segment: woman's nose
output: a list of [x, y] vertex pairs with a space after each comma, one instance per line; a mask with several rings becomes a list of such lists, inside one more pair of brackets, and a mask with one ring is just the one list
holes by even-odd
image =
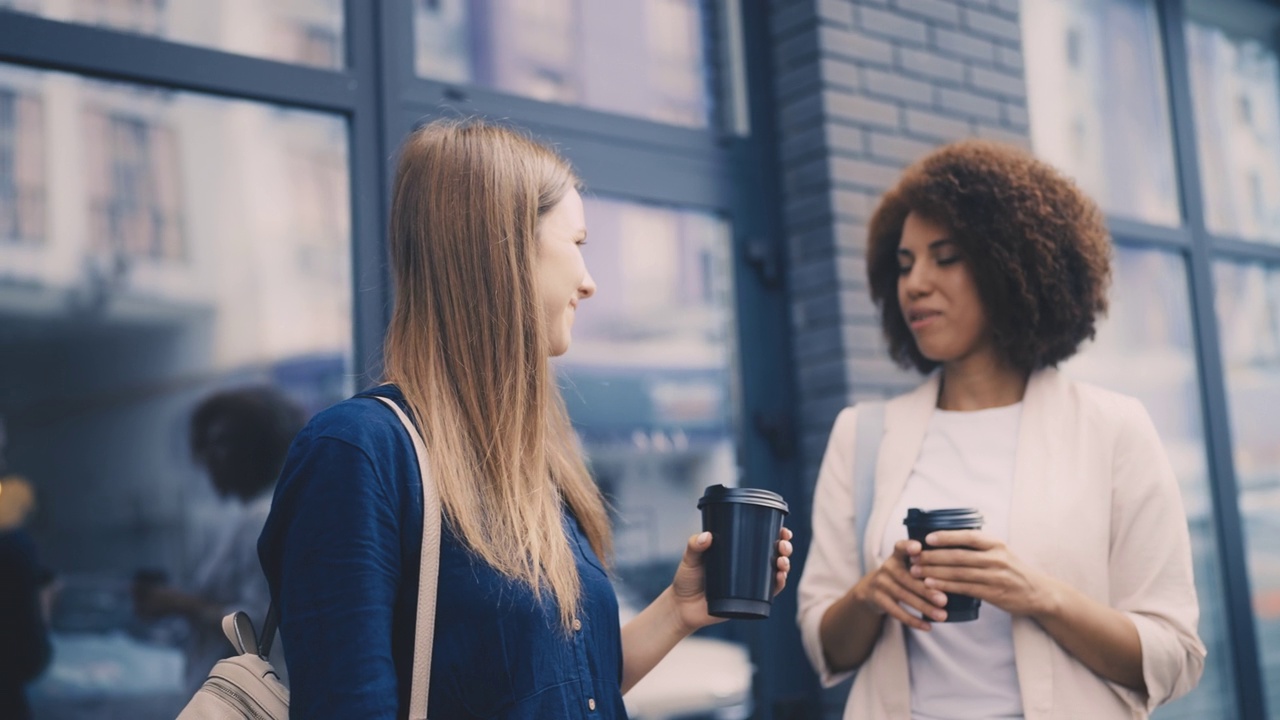
[[931, 286], [931, 280], [926, 269], [921, 267], [922, 263], [915, 263], [911, 269], [902, 277], [901, 286], [905, 293], [910, 297], [919, 297], [928, 293]]
[[592, 297], [595, 293], [596, 287], [594, 280], [588, 271], [584, 273], [583, 281], [580, 284], [578, 291], [580, 298], [584, 299]]

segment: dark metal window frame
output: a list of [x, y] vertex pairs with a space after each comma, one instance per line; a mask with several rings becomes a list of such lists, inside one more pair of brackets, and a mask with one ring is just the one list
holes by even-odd
[[[1224, 587], [1228, 640], [1231, 648], [1238, 716], [1245, 720], [1263, 720], [1267, 718], [1260, 656], [1256, 638], [1238, 488], [1234, 465], [1224, 364], [1216, 315], [1213, 264], [1220, 259], [1280, 266], [1280, 246], [1213, 235], [1206, 226], [1189, 69], [1186, 53], [1184, 0], [1156, 0], [1166, 73], [1182, 225], [1178, 227], [1157, 226], [1120, 218], [1107, 218], [1118, 245], [1156, 248], [1179, 255], [1183, 259], [1190, 291], [1212, 501]], [[1231, 6], [1224, 4], [1221, 11], [1229, 14]]]
[[[412, 0], [345, 0], [345, 67], [335, 70], [313, 68], [114, 30], [62, 22], [0, 8], [0, 62], [90, 77], [333, 113], [348, 121], [352, 227], [354, 368], [362, 385], [380, 374], [382, 340], [391, 308], [385, 246], [386, 212], [396, 149], [402, 137], [422, 120], [444, 116], [484, 116], [507, 119], [558, 145], [585, 177], [590, 191], [637, 201], [690, 207], [719, 215], [731, 222], [741, 402], [742, 461], [747, 483], [792, 495], [799, 492], [790, 367], [790, 336], [776, 170], [767, 7], [745, 2], [734, 16], [745, 45], [734, 45], [743, 64], [731, 85], [749, 95], [727, 100], [748, 116], [735, 118], [734, 129], [679, 127], [572, 106], [538, 102], [479, 87], [448, 84], [415, 76]], [[769, 718], [780, 697], [795, 698], [815, 692], [791, 624], [776, 621], [764, 632], [741, 628], [760, 667], [755, 678], [758, 717]], [[794, 615], [794, 593], [786, 593], [776, 602], [780, 619]], [[792, 517], [787, 523], [801, 533], [808, 518]], [[714, 9], [740, 0], [702, 4]]]

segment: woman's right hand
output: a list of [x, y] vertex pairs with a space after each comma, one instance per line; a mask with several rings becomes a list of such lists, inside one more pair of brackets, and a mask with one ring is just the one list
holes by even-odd
[[[887, 614], [909, 627], [924, 631], [932, 629], [928, 619], [940, 622], [945, 620], [946, 612], [942, 609], [947, 601], [945, 594], [924, 584], [923, 580], [915, 578], [909, 572], [910, 560], [919, 556], [923, 549], [920, 542], [913, 540], [900, 540], [895, 544], [893, 554], [878, 568], [864, 576], [850, 591], [856, 602], [882, 615]], [[921, 617], [912, 614], [907, 608], [915, 610]]]

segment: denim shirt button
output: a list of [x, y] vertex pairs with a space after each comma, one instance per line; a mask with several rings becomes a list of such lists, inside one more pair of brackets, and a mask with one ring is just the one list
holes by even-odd
[[582, 624], [579, 618], [574, 618], [572, 622], [572, 627], [575, 632], [581, 631], [582, 627]]
[[595, 711], [596, 707], [596, 701], [592, 698], [588, 698], [588, 707], [590, 711]]

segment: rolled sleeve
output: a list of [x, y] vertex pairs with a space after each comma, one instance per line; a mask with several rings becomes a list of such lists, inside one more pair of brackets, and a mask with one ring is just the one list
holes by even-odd
[[1127, 615], [1134, 624], [1141, 642], [1145, 694], [1111, 684], [1131, 707], [1145, 714], [1157, 707], [1189, 692], [1200, 681], [1207, 652], [1197, 633], [1199, 609], [1194, 581], [1189, 533], [1178, 483], [1150, 417], [1138, 401], [1132, 401], [1122, 415], [1123, 423], [1115, 458], [1110, 576], [1113, 606]]
[[855, 670], [835, 672], [829, 667], [822, 642], [820, 628], [823, 617], [829, 608], [861, 578], [860, 545], [856, 524], [856, 512], [853, 488], [853, 460], [856, 425], [856, 408], [847, 408], [836, 418], [821, 465], [813, 499], [812, 539], [799, 583], [797, 620], [804, 649], [823, 686], [831, 687], [850, 677]]

